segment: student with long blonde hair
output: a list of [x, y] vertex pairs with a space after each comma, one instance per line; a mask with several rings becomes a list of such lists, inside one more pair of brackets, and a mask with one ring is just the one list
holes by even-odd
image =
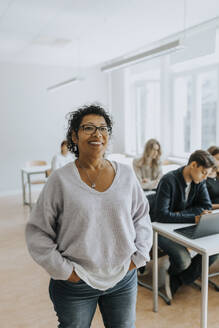
[[157, 186], [162, 175], [161, 163], [160, 159], [161, 155], [161, 147], [159, 142], [155, 139], [149, 139], [146, 143], [144, 149], [143, 155], [140, 158], [134, 159], [133, 163], [133, 167], [137, 177], [143, 189], [147, 190], [156, 189]]

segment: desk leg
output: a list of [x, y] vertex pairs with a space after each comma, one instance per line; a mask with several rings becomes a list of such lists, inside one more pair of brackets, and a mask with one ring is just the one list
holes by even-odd
[[153, 231], [153, 310], [154, 312], [158, 312], [158, 233], [155, 231]]
[[207, 328], [207, 320], [208, 302], [208, 281], [209, 263], [209, 256], [205, 254], [203, 255], [202, 256], [202, 287], [201, 291], [202, 295], [201, 316], [201, 328]]
[[29, 197], [29, 204], [28, 204], [30, 207], [30, 209], [32, 205], [31, 194], [31, 185], [30, 176], [28, 173], [27, 177], [28, 179], [28, 183]]
[[23, 204], [24, 206], [26, 202], [25, 197], [25, 186], [24, 177], [24, 173], [22, 169], [21, 173], [22, 187], [23, 202]]

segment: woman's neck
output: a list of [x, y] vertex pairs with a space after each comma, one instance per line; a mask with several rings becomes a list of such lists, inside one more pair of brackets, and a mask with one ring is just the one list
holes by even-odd
[[76, 164], [79, 164], [79, 166], [84, 168], [91, 169], [97, 169], [102, 168], [103, 165], [105, 161], [103, 157], [93, 158], [89, 158], [81, 156], [78, 156], [80, 157], [76, 160]]

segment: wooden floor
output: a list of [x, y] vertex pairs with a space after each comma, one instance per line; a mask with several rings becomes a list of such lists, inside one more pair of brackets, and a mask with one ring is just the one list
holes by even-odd
[[[48, 328], [57, 327], [57, 321], [48, 294], [48, 284], [49, 278], [46, 272], [33, 262], [27, 251], [24, 238], [24, 230], [29, 214], [28, 206], [22, 207], [21, 196], [0, 197], [0, 287], [0, 328]], [[159, 312], [155, 314], [152, 310], [152, 294], [149, 290], [139, 287], [138, 294], [136, 328], [165, 328], [169, 327], [180, 328], [195, 328], [200, 326], [200, 307], [201, 295], [200, 291], [190, 286], [182, 286], [175, 296], [171, 306], [166, 305], [162, 299], [159, 299]], [[209, 294], [208, 328], [219, 328], [219, 293], [210, 287]], [[101, 317], [97, 309], [91, 328], [103, 328]], [[219, 270], [219, 265], [217, 262], [211, 270]], [[213, 279], [219, 283], [219, 276]]]

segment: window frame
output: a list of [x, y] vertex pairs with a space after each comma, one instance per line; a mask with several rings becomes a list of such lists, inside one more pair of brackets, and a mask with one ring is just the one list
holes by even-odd
[[[173, 118], [173, 124], [175, 124], [174, 109], [174, 83], [177, 78], [191, 76], [192, 84], [192, 107], [193, 109], [191, 113], [191, 122], [192, 126], [190, 138], [191, 138], [191, 151], [193, 151], [197, 149], [201, 149], [202, 137], [201, 128], [202, 130], [201, 105], [200, 100], [198, 96], [198, 80], [200, 75], [204, 73], [204, 74], [215, 70], [217, 77], [217, 90], [218, 88], [216, 103], [217, 101], [216, 116], [216, 125], [219, 126], [219, 64], [210, 64], [203, 67], [192, 69], [185, 70], [180, 72], [171, 72], [171, 89], [172, 93], [171, 106], [171, 115]], [[176, 157], [188, 158], [191, 152], [183, 152], [179, 151], [178, 153], [174, 147], [174, 141], [173, 141], [176, 135], [173, 127], [171, 130], [171, 138], [172, 142], [171, 149], [171, 156]], [[216, 144], [219, 144], [219, 129], [216, 129]]]
[[151, 136], [146, 136], [145, 140], [153, 137], [159, 139], [160, 131], [160, 95], [161, 83], [160, 79], [154, 78], [155, 79], [149, 78], [145, 78], [139, 77], [141, 78], [133, 80], [130, 86], [130, 100], [131, 106], [128, 108], [127, 113], [128, 120], [125, 121], [129, 127], [125, 133], [126, 138], [130, 140], [128, 136], [128, 130], [132, 130], [132, 138], [135, 140], [131, 140], [131, 144], [129, 143], [126, 144], [126, 153], [134, 156], [139, 155], [143, 152], [144, 145], [142, 145], [140, 136], [143, 127], [138, 128], [138, 126], [142, 126], [140, 124], [141, 119], [139, 117], [139, 108], [137, 103], [138, 101], [138, 88], [143, 87], [147, 88], [147, 84], [153, 84], [158, 86], [159, 92], [159, 105], [156, 109], [155, 117], [158, 117], [158, 125], [156, 129], [155, 135]]

